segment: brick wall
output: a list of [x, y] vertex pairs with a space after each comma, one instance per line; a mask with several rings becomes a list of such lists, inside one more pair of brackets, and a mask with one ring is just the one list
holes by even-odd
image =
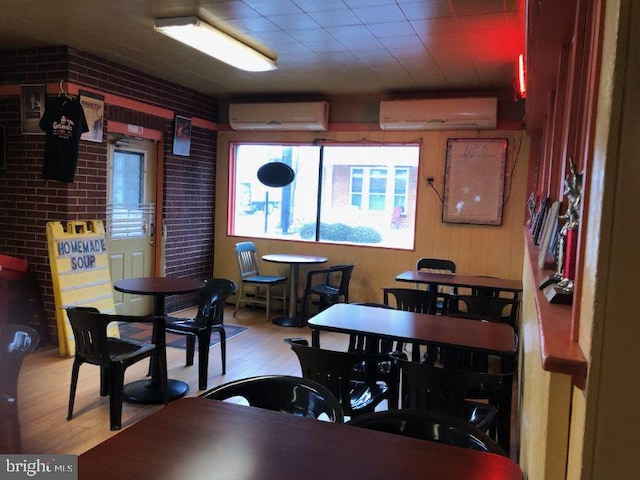
[[[45, 137], [40, 135], [22, 135], [20, 124], [20, 98], [16, 95], [0, 95], [0, 125], [6, 126], [7, 146], [7, 169], [0, 172], [0, 252], [27, 259], [38, 280], [42, 292], [49, 325], [55, 327], [54, 305], [45, 231], [46, 222], [93, 219], [105, 220], [107, 148], [106, 139], [100, 144], [81, 141], [75, 181], [71, 184], [41, 179], [41, 172]], [[117, 106], [105, 104], [105, 119], [162, 131], [164, 135], [164, 219], [167, 230], [166, 247], [166, 275], [201, 278], [212, 274], [213, 266], [216, 132], [193, 127], [190, 158], [172, 155], [173, 119], [163, 118]], [[63, 80], [148, 104], [172, 110], [177, 114], [214, 121], [218, 112], [215, 100], [199, 93], [68, 47], [0, 51], [0, 85], [16, 85], [32, 83], [56, 83]], [[192, 296], [168, 297], [167, 310], [193, 305], [196, 298]]]

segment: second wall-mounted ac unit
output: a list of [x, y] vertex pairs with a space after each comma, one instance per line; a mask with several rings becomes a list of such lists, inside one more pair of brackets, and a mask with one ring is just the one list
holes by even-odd
[[237, 130], [264, 131], [280, 130], [301, 131], [328, 131], [329, 107], [329, 102], [322, 101], [320, 102], [275, 103], [241, 104], [229, 104], [229, 123], [232, 129]]
[[455, 98], [453, 99], [430, 99], [381, 101], [380, 106], [379, 122], [381, 130], [456, 130], [495, 129], [497, 125], [497, 98]]

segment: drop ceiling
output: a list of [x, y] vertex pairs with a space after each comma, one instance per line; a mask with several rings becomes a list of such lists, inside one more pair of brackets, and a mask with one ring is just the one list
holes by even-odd
[[[221, 0], [215, 1], [175, 0], [1, 0], [0, 5], [0, 49], [67, 45], [212, 96], [235, 97], [258, 95], [319, 94], [325, 95], [382, 94], [416, 91], [422, 92], [503, 90], [513, 88], [516, 77], [517, 56], [524, 51], [524, 0]], [[154, 18], [195, 15], [231, 32], [260, 49], [277, 55], [278, 70], [259, 73], [238, 71], [153, 31]]]

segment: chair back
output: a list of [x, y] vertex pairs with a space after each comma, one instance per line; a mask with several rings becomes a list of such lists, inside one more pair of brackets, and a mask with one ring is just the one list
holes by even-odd
[[91, 307], [72, 307], [67, 309], [67, 314], [75, 339], [75, 355], [84, 359], [86, 362], [97, 365], [107, 365], [109, 362], [109, 356], [107, 326], [114, 318], [109, 315], [102, 315], [97, 308]]
[[401, 400], [402, 408], [411, 408], [441, 412], [464, 420], [468, 419], [468, 408], [467, 399], [473, 398], [473, 392], [482, 391], [490, 404], [498, 408], [509, 396], [507, 390], [510, 384], [507, 380], [512, 374], [496, 374], [472, 372], [442, 368], [396, 358], [396, 364], [400, 367], [402, 387]]
[[0, 401], [15, 401], [17, 393], [18, 376], [25, 356], [35, 349], [39, 341], [39, 334], [32, 328], [24, 325], [4, 324], [0, 328]]
[[445, 259], [423, 258], [419, 258], [416, 263], [416, 270], [427, 270], [432, 273], [445, 273], [456, 274], [456, 265], [453, 261]]
[[[327, 350], [308, 346], [303, 342], [290, 341], [291, 348], [297, 356], [300, 364], [303, 377], [319, 383], [327, 388], [337, 398], [341, 405], [345, 415], [353, 416], [367, 409], [373, 410], [378, 403], [384, 398], [397, 399], [397, 388], [398, 382], [397, 371], [388, 355], [377, 355], [358, 352], [347, 352]], [[377, 399], [374, 395], [375, 391], [381, 392]]]
[[409, 311], [419, 313], [436, 314], [438, 298], [443, 294], [424, 290], [404, 288], [395, 288], [385, 287], [383, 290], [383, 301], [385, 305], [392, 305], [391, 300], [392, 296], [395, 301], [395, 306], [397, 310]]
[[244, 279], [259, 275], [260, 275], [259, 268], [259, 264], [257, 256], [257, 250], [255, 244], [252, 242], [238, 242], [235, 247], [241, 278]]
[[[326, 284], [335, 287], [338, 291], [337, 296], [346, 296], [348, 299], [348, 293], [350, 280], [355, 264], [345, 264], [343, 265], [337, 265], [330, 267], [327, 271]], [[339, 274], [339, 281], [334, 281]]]
[[519, 299], [484, 295], [458, 295], [450, 297], [450, 301], [449, 312], [458, 316], [462, 313], [468, 318], [498, 322], [506, 322], [515, 328], [517, 317], [519, 303]]
[[242, 379], [227, 383], [214, 388], [200, 395], [201, 397], [218, 400], [225, 400], [235, 397], [243, 397], [251, 406], [315, 419], [322, 418], [323, 414], [330, 422], [342, 423], [344, 418], [342, 409], [338, 401], [329, 390], [314, 381], [299, 377], [275, 375], [268, 375]]
[[227, 298], [236, 292], [237, 288], [237, 284], [231, 280], [223, 278], [208, 278], [203, 281], [204, 285], [200, 292], [200, 297], [197, 315], [198, 319], [206, 319], [210, 324], [214, 325], [223, 324], [224, 316], [224, 310]]
[[503, 449], [492, 439], [483, 432], [466, 421], [440, 412], [429, 411], [414, 409], [392, 409], [363, 415], [350, 420], [347, 424], [368, 429], [410, 437], [464, 448], [507, 456]]

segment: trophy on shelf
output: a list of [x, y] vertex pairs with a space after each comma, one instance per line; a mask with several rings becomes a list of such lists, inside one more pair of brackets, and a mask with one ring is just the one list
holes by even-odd
[[565, 179], [565, 190], [568, 201], [567, 212], [558, 218], [566, 220], [559, 234], [558, 256], [556, 272], [548, 278], [543, 290], [548, 301], [555, 304], [571, 304], [573, 299], [573, 292], [575, 275], [580, 206], [583, 174], [579, 172], [570, 158], [571, 179], [569, 175]]

